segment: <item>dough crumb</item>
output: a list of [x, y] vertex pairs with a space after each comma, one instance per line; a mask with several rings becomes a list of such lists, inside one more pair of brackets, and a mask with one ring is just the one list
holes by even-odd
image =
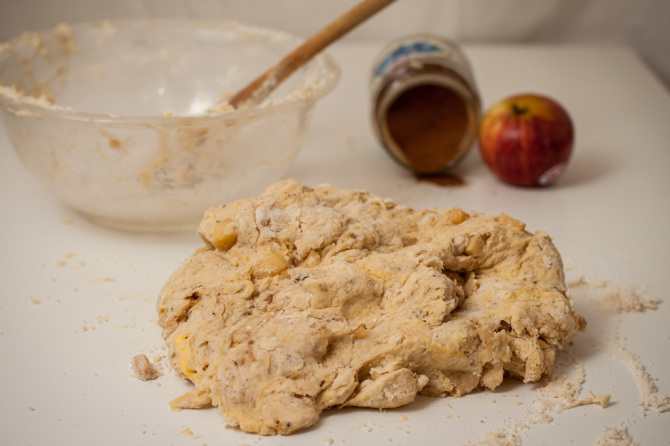
[[180, 434], [185, 435], [183, 436], [195, 438], [195, 436], [192, 430], [188, 427], [185, 427], [180, 430]]
[[609, 404], [612, 395], [595, 395], [590, 391], [590, 395], [584, 398], [575, 401], [565, 406], [566, 410], [572, 408], [585, 405], [593, 405], [591, 404], [599, 405], [603, 408], [606, 408]]
[[136, 377], [143, 381], [154, 380], [161, 376], [161, 372], [157, 370], [144, 354], [139, 354], [132, 358], [132, 367]]
[[170, 401], [170, 406], [172, 410], [179, 411], [183, 409], [197, 409], [205, 407], [211, 404], [211, 399], [206, 395], [203, 392], [193, 391], [184, 394]]

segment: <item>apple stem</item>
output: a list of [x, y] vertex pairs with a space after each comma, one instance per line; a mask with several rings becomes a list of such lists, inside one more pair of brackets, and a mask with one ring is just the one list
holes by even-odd
[[525, 114], [528, 110], [528, 107], [519, 106], [517, 103], [512, 103], [511, 108], [512, 106], [512, 111], [515, 116], [521, 116]]

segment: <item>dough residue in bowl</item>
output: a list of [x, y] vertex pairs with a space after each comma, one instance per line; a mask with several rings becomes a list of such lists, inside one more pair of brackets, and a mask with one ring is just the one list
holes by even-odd
[[415, 210], [363, 192], [338, 190], [326, 185], [311, 188], [289, 179], [274, 184], [262, 195], [208, 210], [198, 230], [206, 245], [187, 259], [165, 284], [158, 301], [159, 322], [170, 350], [170, 362], [180, 375], [194, 382], [197, 406], [209, 403], [220, 408], [229, 424], [264, 435], [289, 434], [316, 423], [322, 411], [330, 407], [396, 408], [413, 401], [416, 395], [460, 396], [479, 388], [495, 389], [507, 374], [527, 382], [538, 381], [550, 369], [557, 351], [584, 327], [584, 320], [575, 313], [565, 283], [561, 257], [546, 232], [528, 233], [524, 224], [504, 214], [496, 216], [460, 210]]
[[[38, 32], [25, 32], [11, 41], [0, 44], [0, 56], [7, 53], [7, 59], [17, 59], [21, 65], [21, 75], [0, 82], [0, 97], [20, 105], [31, 105], [54, 110], [65, 110], [87, 114], [91, 111], [84, 108], [62, 104], [60, 100], [55, 100], [50, 91], [63, 90], [63, 85], [91, 82], [95, 84], [110, 75], [110, 67], [123, 66], [133, 67], [145, 65], [151, 58], [165, 59], [166, 67], [178, 68], [181, 62], [166, 48], [156, 48], [155, 52], [148, 54], [143, 45], [129, 46], [121, 51], [117, 47], [128, 43], [118, 42], [119, 22], [123, 28], [123, 22], [103, 21], [72, 26], [62, 23], [51, 29]], [[301, 73], [299, 82], [257, 105], [256, 109], [269, 108], [293, 103], [314, 102], [332, 89], [339, 76], [339, 70], [332, 59], [323, 54], [318, 54]], [[213, 29], [238, 41], [251, 54], [257, 51], [253, 46], [299, 44], [302, 39], [284, 32], [260, 28], [231, 21], [217, 22], [193, 22], [203, 29]], [[165, 117], [209, 117], [236, 111], [224, 97], [213, 101], [213, 105], [188, 108], [178, 112], [168, 108], [154, 115], [146, 115], [157, 119]], [[101, 62], [93, 66], [72, 64], [71, 58], [76, 55], [82, 55], [89, 59], [91, 53], [109, 53], [109, 61]], [[226, 70], [240, 77], [238, 62], [232, 59]], [[126, 117], [126, 113], [97, 111], [91, 114], [102, 114], [112, 118]], [[163, 20], [134, 22], [149, 27], [152, 23], [159, 25]], [[160, 80], [156, 80], [156, 90], [166, 91]], [[235, 91], [226, 91], [220, 94], [227, 97], [232, 95]], [[157, 102], [163, 100], [161, 92], [153, 99]], [[209, 99], [198, 98], [196, 102], [207, 103]], [[97, 46], [86, 45], [86, 41], [95, 41]]]

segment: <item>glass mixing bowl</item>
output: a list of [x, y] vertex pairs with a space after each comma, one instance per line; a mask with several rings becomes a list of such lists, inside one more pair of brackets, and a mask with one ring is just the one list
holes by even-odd
[[304, 140], [315, 102], [332, 90], [339, 80], [339, 65], [325, 53], [319, 55], [284, 82], [269, 99], [254, 108], [233, 110], [221, 103], [296, 47], [302, 40], [287, 33], [230, 22], [147, 20], [64, 25], [43, 32], [26, 33], [0, 46], [0, 113], [9, 139], [24, 165], [59, 199], [98, 222], [123, 229], [147, 231], [193, 229], [206, 208], [258, 193], [283, 176]]

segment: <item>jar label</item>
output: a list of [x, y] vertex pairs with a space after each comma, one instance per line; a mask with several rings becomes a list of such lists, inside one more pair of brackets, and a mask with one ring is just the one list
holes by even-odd
[[400, 64], [404, 63], [417, 57], [423, 56], [431, 54], [445, 52], [445, 49], [433, 43], [427, 42], [413, 42], [399, 46], [387, 55], [377, 66], [373, 73], [373, 77], [382, 77], [388, 72]]
[[381, 81], [387, 74], [399, 66], [407, 64], [418, 63], [425, 60], [439, 60], [441, 64], [449, 64], [452, 68], [461, 72], [466, 67], [468, 67], [468, 62], [454, 43], [447, 41], [427, 36], [407, 38], [393, 44], [385, 49], [373, 65], [371, 80], [371, 85]]

